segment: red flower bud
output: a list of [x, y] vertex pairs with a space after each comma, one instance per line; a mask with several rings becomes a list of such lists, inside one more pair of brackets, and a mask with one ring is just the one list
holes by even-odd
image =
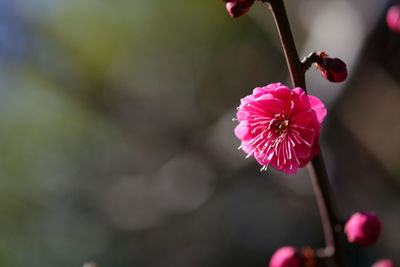
[[380, 236], [381, 232], [381, 223], [379, 218], [372, 212], [366, 212], [362, 213], [356, 213], [352, 215], [350, 219], [346, 222], [344, 230], [350, 243], [356, 243], [363, 246], [366, 246], [374, 244]]
[[378, 261], [373, 264], [372, 267], [395, 267], [395, 266], [392, 260], [388, 259], [382, 259]]
[[399, 5], [395, 5], [395, 6], [390, 7], [386, 15], [386, 21], [389, 28], [394, 32], [400, 33], [400, 7]]
[[332, 82], [340, 82], [344, 81], [347, 77], [347, 68], [345, 63], [341, 60], [337, 58], [331, 58], [324, 52], [322, 52], [317, 55], [316, 61], [317, 65], [317, 68], [321, 70], [321, 74], [328, 80]]
[[254, 0], [235, 0], [237, 1], [231, 0], [224, 0], [222, 1], [227, 2], [226, 7], [227, 10], [231, 17], [236, 18], [246, 14], [249, 10], [251, 6], [254, 2]]
[[286, 246], [278, 249], [273, 255], [270, 261], [269, 266], [270, 267], [299, 267], [304, 266], [304, 258], [300, 252], [295, 248], [290, 246]]

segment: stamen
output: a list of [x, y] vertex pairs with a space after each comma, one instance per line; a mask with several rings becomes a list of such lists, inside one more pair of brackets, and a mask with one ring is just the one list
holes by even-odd
[[270, 122], [266, 121], [257, 121], [259, 122], [251, 123], [250, 126], [252, 127], [258, 125], [260, 125], [265, 124]]
[[266, 111], [263, 109], [249, 103], [247, 106], [252, 108], [262, 113], [263, 114], [265, 114]]
[[263, 165], [260, 170], [261, 171], [267, 171], [267, 165]]
[[308, 142], [298, 134], [297, 135], [293, 135], [293, 136], [300, 145], [302, 141], [304, 143], [309, 147], [310, 147], [313, 145]]
[[257, 114], [255, 115], [254, 115], [249, 116], [255, 120], [269, 120], [273, 118], [269, 116], [265, 116], [261, 114]]
[[314, 131], [314, 128], [305, 127], [301, 125], [297, 124], [291, 124], [291, 126], [294, 126], [292, 127], [297, 128], [305, 130]]
[[300, 162], [297, 155], [295, 150], [293, 148], [293, 152], [294, 158], [296, 161], [299, 166], [300, 164]]

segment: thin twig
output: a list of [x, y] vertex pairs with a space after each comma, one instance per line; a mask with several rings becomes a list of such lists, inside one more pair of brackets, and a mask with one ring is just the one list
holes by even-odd
[[293, 87], [300, 87], [305, 91], [305, 71], [300, 61], [296, 48], [288, 19], [283, 1], [279, 0], [269, 0], [271, 10], [273, 14], [276, 25], [278, 30], [282, 45], [289, 70], [292, 83]]

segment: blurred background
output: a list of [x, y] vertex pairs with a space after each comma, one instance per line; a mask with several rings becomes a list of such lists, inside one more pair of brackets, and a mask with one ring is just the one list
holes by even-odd
[[[306, 168], [291, 176], [270, 169], [261, 173], [255, 159], [245, 160], [245, 154], [237, 149], [239, 142], [232, 132], [236, 124], [232, 122], [240, 98], [250, 93], [254, 87], [280, 81], [289, 85], [287, 68], [272, 17], [266, 4], [256, 2], [247, 15], [238, 19], [229, 18], [222, 1], [152, 0], [143, 1], [119, 0], [0, 0], [0, 265], [10, 267], [82, 266], [85, 261], [96, 261], [100, 266], [183, 267], [266, 266], [274, 250], [283, 245], [322, 247], [324, 243], [320, 219]], [[308, 92], [321, 98], [328, 107], [328, 115], [323, 125], [321, 143], [340, 213], [343, 218], [358, 210], [375, 210], [382, 220], [384, 229], [379, 243], [369, 248], [346, 245], [348, 260], [352, 267], [366, 267], [379, 258], [389, 257], [399, 261], [400, 184], [400, 37], [387, 29], [384, 19], [386, 10], [393, 3], [383, 0], [287, 0], [286, 4], [300, 56], [304, 56], [313, 51], [324, 51], [347, 62], [349, 77], [345, 83], [331, 84], [312, 68], [307, 74]]]

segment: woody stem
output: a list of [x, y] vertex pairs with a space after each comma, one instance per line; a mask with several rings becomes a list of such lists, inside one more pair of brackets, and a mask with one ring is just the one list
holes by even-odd
[[[332, 191], [327, 174], [321, 151], [318, 155], [313, 158], [311, 164], [308, 165], [321, 218], [324, 232], [325, 242], [325, 248], [322, 252], [322, 257], [328, 257], [332, 259], [335, 266], [340, 267], [346, 267], [343, 250], [341, 242], [342, 227], [337, 215], [334, 203]], [[289, 70], [293, 87], [300, 87], [306, 92], [305, 77], [305, 73], [306, 69], [299, 59], [285, 8], [283, 0], [268, 0], [278, 31]], [[267, 0], [260, 0], [266, 2]]]

